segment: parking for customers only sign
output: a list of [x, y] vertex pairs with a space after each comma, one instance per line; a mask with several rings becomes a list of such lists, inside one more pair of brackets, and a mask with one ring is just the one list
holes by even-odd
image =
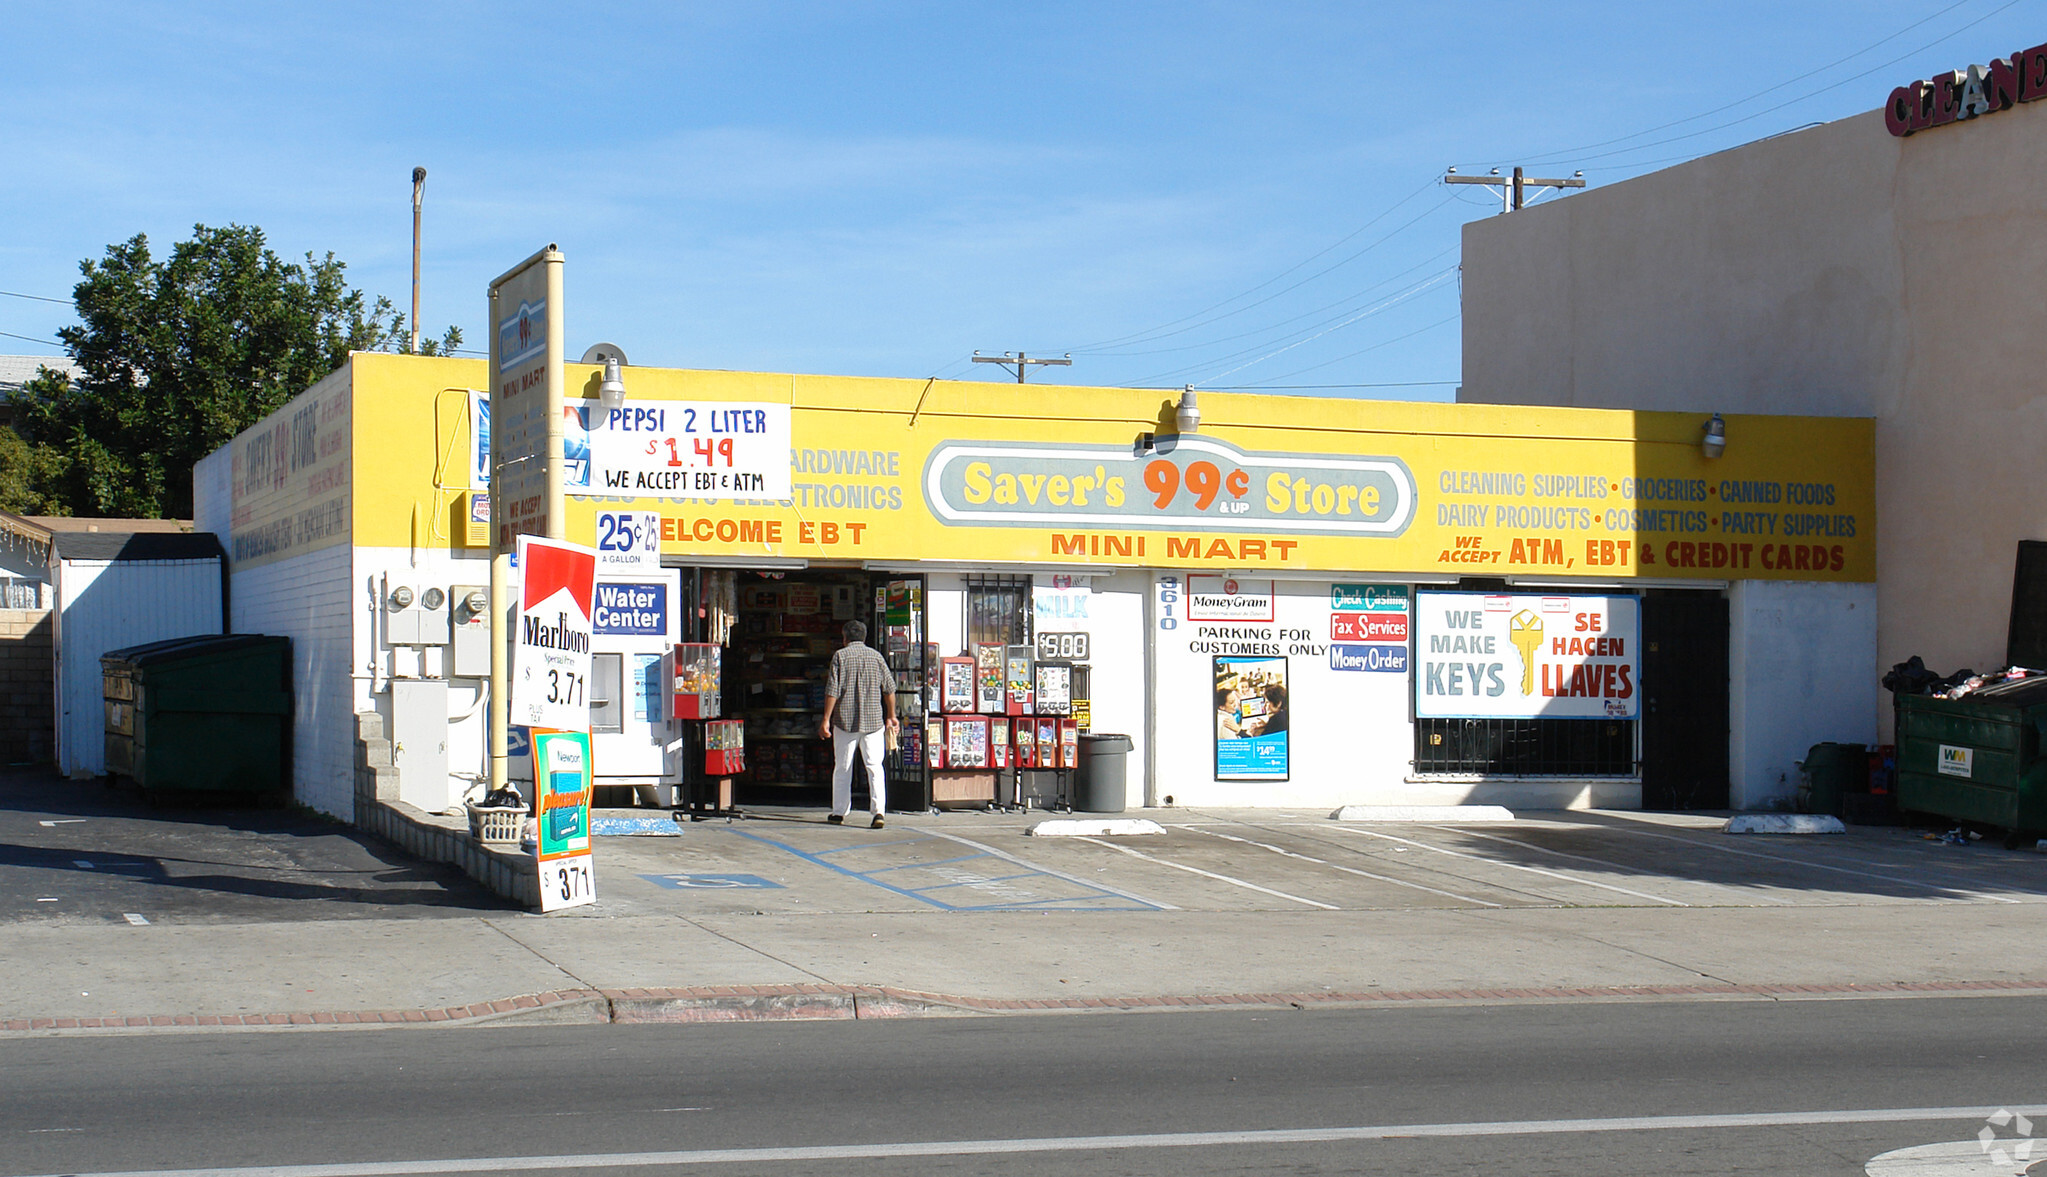
[[1632, 596], [1588, 596], [1421, 592], [1415, 601], [1415, 713], [1418, 718], [1635, 718], [1640, 708], [1639, 599]]

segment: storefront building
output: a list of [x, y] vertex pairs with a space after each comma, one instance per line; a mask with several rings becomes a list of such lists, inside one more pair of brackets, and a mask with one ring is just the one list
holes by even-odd
[[[1814, 738], [1864, 743], [1890, 740], [1892, 701], [1878, 686], [1880, 671], [1917, 654], [1941, 674], [1967, 667], [1986, 672], [2004, 665], [2017, 541], [2047, 538], [2047, 488], [2023, 477], [2047, 440], [2047, 411], [2029, 374], [2047, 368], [2047, 339], [2036, 304], [2013, 284], [2047, 265], [2047, 192], [2036, 180], [2047, 152], [2047, 47], [1978, 45], [1979, 57], [1933, 79], [1871, 78], [1871, 102], [1890, 94], [1882, 109], [1772, 137], [1651, 174], [1467, 226], [1463, 242], [1465, 403], [1850, 416], [1873, 419], [1877, 478], [1873, 533], [1877, 632], [1875, 666], [1842, 663], [1812, 675], [1744, 673], [1806, 643], [1818, 592], [1787, 600], [1782, 585], [1748, 583], [1730, 596], [1750, 639], [1735, 648], [1736, 712], [1748, 711], [1752, 734], [1776, 715], [1814, 728]], [[1761, 780], [1783, 770], [1770, 747], [1737, 748], [1735, 774]], [[1772, 418], [1727, 418], [1727, 457], [1735, 457]], [[1746, 542], [1724, 516], [1705, 539]], [[1789, 518], [1790, 504], [1765, 508]]]
[[[1201, 394], [1198, 429], [1181, 430], [1174, 395], [1153, 391], [628, 368], [623, 409], [599, 408], [596, 367], [569, 364], [566, 536], [601, 553], [592, 695], [597, 784], [652, 802], [704, 781], [703, 724], [670, 717], [674, 642], [715, 647], [721, 716], [744, 720], [744, 771], [731, 778], [741, 804], [822, 803], [825, 743], [815, 737], [823, 665], [844, 620], [864, 619], [896, 668], [907, 736], [889, 768], [892, 806], [983, 805], [1014, 785], [991, 770], [1024, 755], [1055, 765], [1073, 727], [1130, 735], [1128, 805], [1311, 806], [1482, 801], [1531, 806], [1725, 805], [1740, 676], [1825, 673], [1824, 658], [1873, 658], [1874, 501], [1870, 422], [1845, 418], [1730, 418], [1724, 456], [1701, 452], [1701, 415]], [[354, 715], [376, 711], [400, 752], [401, 799], [430, 812], [453, 806], [485, 773], [489, 514], [483, 456], [489, 410], [483, 362], [364, 354], [198, 465], [196, 526], [219, 535], [230, 559], [232, 629], [292, 636], [297, 680], [295, 792], [309, 806], [351, 816]], [[1725, 602], [1750, 585], [1812, 615], [1815, 641], [1785, 647], [1770, 664], [1729, 662], [1747, 635]], [[1024, 773], [1024, 793], [1049, 801], [1056, 776]]]

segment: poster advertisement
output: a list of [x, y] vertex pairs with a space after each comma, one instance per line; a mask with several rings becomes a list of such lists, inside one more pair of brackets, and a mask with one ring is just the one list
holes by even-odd
[[1635, 597], [1421, 592], [1416, 595], [1414, 615], [1415, 654], [1414, 695], [1417, 718], [1635, 718], [1639, 711], [1639, 599]]
[[1290, 712], [1287, 688], [1287, 659], [1283, 657], [1214, 656], [1212, 660], [1215, 706], [1215, 779], [1221, 781], [1288, 780], [1290, 764], [1289, 743]]
[[490, 490], [490, 395], [480, 390], [469, 390], [470, 407], [469, 460], [471, 489], [481, 492]]
[[592, 794], [590, 744], [587, 732], [534, 732], [533, 737], [534, 778], [537, 788], [538, 859], [541, 908], [544, 912], [593, 903], [595, 898], [591, 846], [590, 805]]
[[589, 681], [595, 566], [595, 551], [580, 545], [523, 534], [516, 537], [520, 611], [513, 637], [513, 677], [510, 694], [511, 723], [537, 728], [585, 732], [589, 729]]

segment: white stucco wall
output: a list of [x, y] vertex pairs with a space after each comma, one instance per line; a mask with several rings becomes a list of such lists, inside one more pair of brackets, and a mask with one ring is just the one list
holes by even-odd
[[353, 818], [354, 725], [350, 686], [349, 547], [341, 544], [232, 573], [230, 584], [230, 625], [234, 632], [290, 637], [293, 690], [293, 791], [297, 801], [346, 821]]
[[1875, 584], [1742, 581], [1730, 585], [1730, 804], [1737, 809], [1771, 809], [1794, 798], [1800, 779], [1796, 764], [1819, 742], [1876, 743], [1878, 704], [1889, 705], [1880, 687], [1876, 660], [1877, 596]]

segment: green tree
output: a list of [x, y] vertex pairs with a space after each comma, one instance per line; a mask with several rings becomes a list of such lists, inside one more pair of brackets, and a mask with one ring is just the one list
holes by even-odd
[[43, 490], [61, 471], [62, 459], [56, 452], [28, 444], [12, 428], [0, 427], [0, 510], [27, 515], [65, 514], [64, 504], [47, 498]]
[[[404, 318], [385, 297], [369, 298], [345, 282], [345, 265], [332, 254], [289, 264], [266, 246], [263, 232], [254, 226], [196, 227], [160, 261], [141, 234], [83, 263], [73, 298], [81, 324], [58, 332], [83, 374], [76, 379], [44, 369], [16, 397], [15, 426], [35, 449], [33, 490], [72, 514], [129, 517], [190, 517], [192, 464], [344, 363], [351, 351], [408, 351]], [[440, 340], [422, 343], [422, 354], [445, 354], [460, 345], [460, 331], [451, 326]]]

